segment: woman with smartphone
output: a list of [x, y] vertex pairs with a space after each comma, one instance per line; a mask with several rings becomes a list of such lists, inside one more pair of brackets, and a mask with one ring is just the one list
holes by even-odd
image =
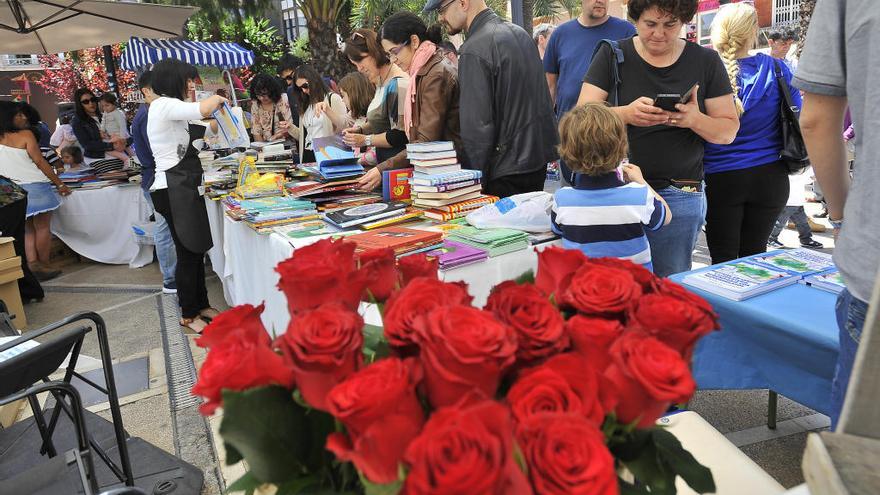
[[[728, 145], [706, 144], [704, 161], [708, 203], [706, 236], [712, 262], [717, 263], [764, 252], [776, 220], [785, 207], [789, 194], [788, 169], [780, 159], [783, 144], [780, 119], [780, 105], [783, 97], [776, 81], [777, 69], [789, 90], [793, 103], [799, 107], [801, 103], [800, 91], [791, 86], [792, 73], [783, 61], [761, 53], [752, 56], [748, 52], [755, 44], [759, 32], [757, 11], [751, 4], [739, 3], [724, 6], [717, 13], [712, 24], [711, 38], [724, 63], [736, 97], [736, 103], [740, 118], [740, 128], [733, 143]], [[801, 184], [801, 191], [791, 191], [803, 200], [804, 190]]]
[[[627, 13], [636, 26], [637, 36], [616, 42], [623, 56], [621, 60], [608, 44], [603, 45], [595, 55], [585, 77], [578, 103], [609, 101], [616, 104], [614, 111], [626, 123], [630, 146], [629, 161], [641, 168], [647, 181], [667, 202], [673, 214], [673, 221], [662, 229], [648, 234], [655, 274], [663, 276], [690, 270], [692, 253], [705, 218], [706, 201], [703, 189], [703, 156], [705, 143], [728, 144], [734, 139], [739, 125], [729, 80], [720, 56], [712, 50], [687, 41], [679, 37], [683, 25], [692, 19], [697, 9], [697, 0], [629, 0]], [[673, 102], [672, 111], [655, 105], [657, 94], [685, 94], [697, 83], [686, 103]], [[619, 84], [615, 85], [615, 75], [619, 75]]]

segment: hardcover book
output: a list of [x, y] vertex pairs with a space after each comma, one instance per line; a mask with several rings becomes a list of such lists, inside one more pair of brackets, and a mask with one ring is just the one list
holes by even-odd
[[406, 169], [388, 170], [382, 172], [382, 195], [384, 201], [402, 201], [411, 199], [411, 192], [410, 179], [412, 178], [413, 168]]
[[368, 204], [326, 213], [324, 218], [329, 222], [341, 228], [359, 225], [395, 215], [400, 211], [406, 208], [408, 204], [401, 202], [378, 202], [376, 203]]
[[688, 275], [681, 279], [683, 283], [729, 299], [738, 301], [750, 298], [783, 287], [796, 283], [801, 277], [779, 270], [775, 270], [747, 260], [744, 260], [721, 265], [712, 269]]

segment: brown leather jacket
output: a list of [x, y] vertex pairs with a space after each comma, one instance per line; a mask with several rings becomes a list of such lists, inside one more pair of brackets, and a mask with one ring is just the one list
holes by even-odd
[[[415, 81], [409, 82], [416, 85], [415, 102], [413, 107], [412, 126], [407, 133], [409, 142], [454, 141], [456, 149], [460, 149], [459, 92], [457, 69], [441, 54], [435, 53], [416, 74]], [[405, 168], [409, 165], [405, 150], [378, 166], [381, 170]]]

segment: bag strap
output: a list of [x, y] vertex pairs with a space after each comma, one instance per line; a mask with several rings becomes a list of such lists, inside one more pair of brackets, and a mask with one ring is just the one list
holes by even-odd
[[785, 79], [782, 73], [779, 61], [773, 59], [774, 67], [775, 77], [780, 94], [785, 104], [790, 110], [796, 116], [798, 112], [793, 102], [787, 81]]
[[612, 91], [609, 91], [609, 103], [613, 106], [618, 106], [619, 102], [619, 88], [621, 81], [619, 67], [624, 61], [624, 53], [618, 41], [607, 39], [602, 39], [596, 45], [590, 59], [592, 61], [603, 46], [608, 45], [611, 51], [612, 56], [609, 62], [609, 68], [612, 78]]

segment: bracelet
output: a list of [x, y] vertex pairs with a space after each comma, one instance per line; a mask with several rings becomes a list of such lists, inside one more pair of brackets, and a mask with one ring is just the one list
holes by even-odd
[[843, 223], [843, 218], [836, 220], [832, 219], [829, 215], [828, 219], [833, 229], [838, 230], [842, 227]]

